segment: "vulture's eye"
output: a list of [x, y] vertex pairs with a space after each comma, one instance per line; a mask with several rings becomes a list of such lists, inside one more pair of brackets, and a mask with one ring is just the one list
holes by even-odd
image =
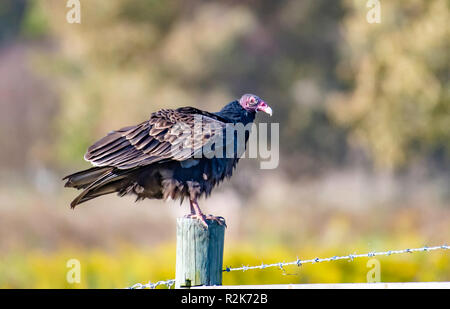
[[251, 97], [250, 100], [250, 104], [253, 105], [257, 103], [257, 100], [253, 97]]

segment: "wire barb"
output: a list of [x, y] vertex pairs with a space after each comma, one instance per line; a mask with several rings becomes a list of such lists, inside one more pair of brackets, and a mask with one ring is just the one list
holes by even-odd
[[175, 283], [175, 279], [171, 279], [169, 280], [163, 281], [159, 281], [155, 283], [147, 282], [149, 283], [145, 284], [137, 283], [127, 289], [156, 289], [157, 286], [163, 285], [167, 286], [170, 289]]

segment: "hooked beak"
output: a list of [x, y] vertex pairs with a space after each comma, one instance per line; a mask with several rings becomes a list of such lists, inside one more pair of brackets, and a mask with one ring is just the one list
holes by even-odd
[[272, 115], [272, 110], [265, 102], [261, 102], [257, 108], [257, 111], [262, 111], [270, 115], [271, 117]]

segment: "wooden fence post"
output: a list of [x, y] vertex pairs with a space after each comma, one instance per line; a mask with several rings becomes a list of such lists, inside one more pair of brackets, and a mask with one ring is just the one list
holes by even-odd
[[207, 220], [208, 226], [207, 230], [197, 219], [186, 218], [177, 218], [177, 238], [176, 261], [176, 271], [175, 288], [197, 286], [209, 286], [222, 284], [222, 273], [225, 226], [221, 225], [211, 220]]

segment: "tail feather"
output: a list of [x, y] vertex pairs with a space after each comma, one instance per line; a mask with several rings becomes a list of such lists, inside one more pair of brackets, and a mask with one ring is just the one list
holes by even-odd
[[129, 181], [125, 179], [125, 181], [120, 181], [109, 183], [105, 185], [96, 186], [95, 188], [87, 189], [85, 190], [79, 195], [71, 202], [71, 208], [75, 208], [78, 205], [97, 197], [108, 194], [119, 192], [122, 190], [123, 186], [126, 186], [126, 184]]
[[96, 167], [83, 171], [82, 171], [66, 176], [63, 180], [67, 180], [65, 187], [73, 187], [79, 189], [84, 189], [71, 203], [71, 208], [75, 208], [78, 205], [96, 197], [103, 195], [121, 191], [124, 187], [131, 183], [133, 177], [128, 177], [134, 174], [132, 170], [116, 170], [112, 167]]
[[64, 187], [73, 187], [77, 189], [82, 189], [88, 186], [100, 177], [107, 172], [110, 172], [114, 169], [111, 167], [94, 167], [89, 169], [78, 172], [67, 176], [62, 179], [67, 181]]

